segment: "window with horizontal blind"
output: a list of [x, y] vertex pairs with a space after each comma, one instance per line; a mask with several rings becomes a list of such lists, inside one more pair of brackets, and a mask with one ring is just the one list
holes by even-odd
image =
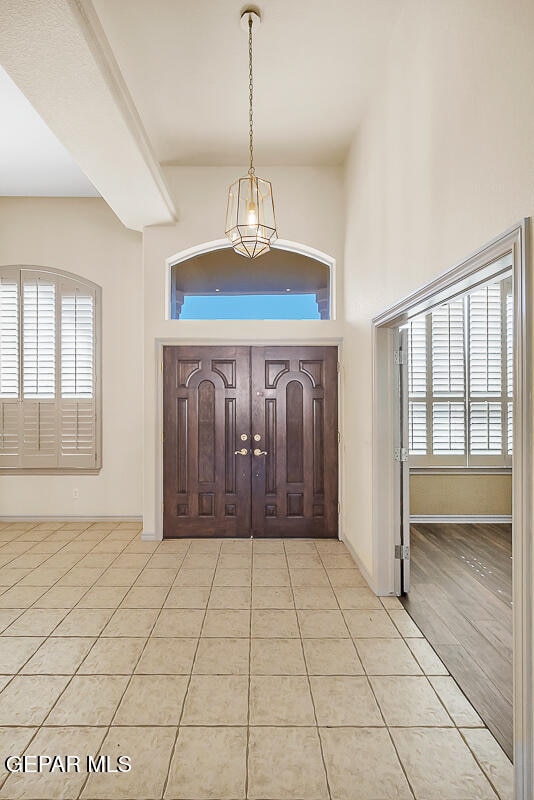
[[441, 306], [426, 315], [414, 318], [408, 325], [409, 447], [412, 466], [511, 466], [513, 439], [513, 306], [511, 277], [502, 281], [478, 288], [469, 294]]
[[100, 295], [99, 287], [74, 275], [52, 270], [10, 267], [0, 269], [0, 468], [44, 470], [65, 469], [94, 469], [100, 467], [100, 452], [98, 414], [97, 342]]

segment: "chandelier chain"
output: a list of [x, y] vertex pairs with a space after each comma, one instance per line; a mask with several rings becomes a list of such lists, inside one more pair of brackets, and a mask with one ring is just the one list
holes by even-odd
[[251, 177], [254, 176], [255, 170], [253, 162], [253, 62], [252, 39], [252, 29], [253, 23], [252, 14], [249, 14], [248, 24], [249, 28], [249, 140], [250, 162], [248, 173]]

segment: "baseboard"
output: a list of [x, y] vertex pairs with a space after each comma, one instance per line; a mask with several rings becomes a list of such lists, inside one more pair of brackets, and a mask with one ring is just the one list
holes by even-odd
[[66, 522], [70, 521], [77, 522], [93, 521], [128, 522], [142, 522], [142, 516], [119, 516], [115, 515], [111, 516], [105, 515], [45, 515], [41, 516], [25, 515], [0, 515], [0, 522], [19, 522], [26, 521], [30, 522], [37, 521], [62, 521]]
[[476, 524], [492, 523], [495, 524], [508, 524], [512, 523], [512, 515], [410, 515], [410, 523], [419, 523], [423, 524], [442, 523], [454, 524], [452, 523], [467, 524], [471, 523]]
[[141, 540], [146, 541], [158, 541], [156, 537], [156, 535], [154, 531], [149, 531], [143, 530], [141, 534]]
[[367, 569], [358, 556], [355, 551], [351, 543], [346, 539], [341, 539], [349, 551], [351, 556], [368, 584], [370, 589], [376, 594], [376, 589], [374, 581]]

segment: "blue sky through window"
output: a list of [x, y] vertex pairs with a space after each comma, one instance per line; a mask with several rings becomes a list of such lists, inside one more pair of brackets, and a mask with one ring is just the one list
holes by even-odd
[[185, 295], [179, 319], [271, 319], [275, 320], [294, 319], [320, 319], [315, 294], [298, 294], [289, 293], [281, 295]]

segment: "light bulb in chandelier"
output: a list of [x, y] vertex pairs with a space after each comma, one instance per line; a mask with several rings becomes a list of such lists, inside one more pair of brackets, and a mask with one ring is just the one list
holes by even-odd
[[258, 217], [257, 208], [254, 202], [250, 201], [247, 207], [247, 227], [253, 227], [257, 226], [258, 222]]
[[237, 180], [229, 188], [225, 233], [237, 253], [249, 258], [255, 258], [269, 251], [271, 245], [277, 237], [275, 214], [271, 183], [261, 178], [256, 177], [254, 168], [253, 133], [253, 83], [252, 60], [252, 27], [262, 21], [259, 12], [256, 8], [248, 8], [241, 14], [241, 20], [247, 24], [249, 36], [249, 149], [250, 163], [248, 175]]

